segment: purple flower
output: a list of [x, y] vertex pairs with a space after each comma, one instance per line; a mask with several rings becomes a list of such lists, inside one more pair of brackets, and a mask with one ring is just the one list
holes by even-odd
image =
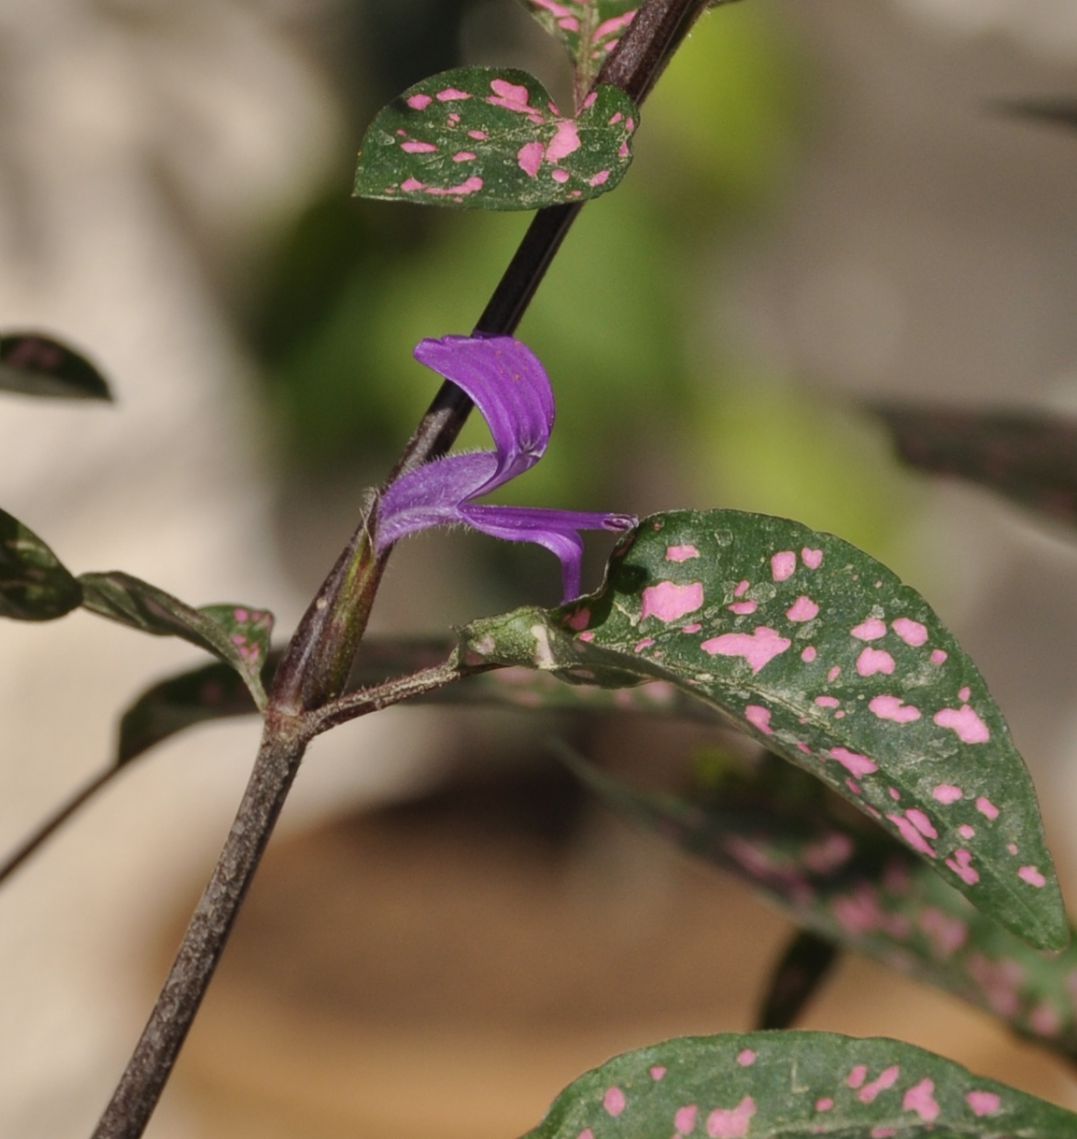
[[446, 456], [403, 475], [384, 490], [379, 511], [377, 548], [380, 553], [407, 536], [432, 527], [460, 524], [504, 540], [534, 542], [553, 552], [561, 562], [565, 601], [581, 593], [582, 530], [629, 531], [637, 520], [627, 515], [476, 504], [473, 500], [486, 495], [534, 466], [545, 452], [555, 419], [555, 403], [548, 377], [530, 348], [510, 337], [475, 338], [454, 336], [421, 342], [413, 353], [417, 359], [463, 390], [471, 398], [490, 428], [496, 450]]

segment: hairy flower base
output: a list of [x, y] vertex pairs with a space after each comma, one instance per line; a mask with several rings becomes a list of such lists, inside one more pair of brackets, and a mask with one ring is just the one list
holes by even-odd
[[478, 504], [474, 502], [533, 467], [545, 453], [555, 420], [555, 402], [549, 379], [537, 358], [524, 344], [510, 337], [452, 337], [421, 341], [414, 353], [419, 361], [462, 389], [472, 400], [490, 428], [496, 450], [448, 456], [403, 475], [384, 491], [379, 511], [377, 547], [380, 553], [402, 538], [429, 528], [461, 524], [503, 540], [533, 542], [551, 551], [561, 562], [565, 600], [581, 594], [582, 530], [628, 531], [637, 521], [629, 515]]

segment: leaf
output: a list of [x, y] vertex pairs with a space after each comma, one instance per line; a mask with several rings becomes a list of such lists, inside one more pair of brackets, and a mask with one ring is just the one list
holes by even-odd
[[639, 118], [631, 99], [616, 88], [605, 86], [586, 99], [578, 118], [563, 117], [542, 85], [534, 77], [518, 70], [463, 68], [435, 75], [408, 89], [379, 113], [363, 139], [353, 191], [357, 196], [424, 204], [495, 210], [529, 210], [593, 198], [616, 187], [631, 161], [629, 142]]
[[[551, 675], [530, 670], [508, 668], [479, 674], [414, 699], [418, 703], [507, 706], [527, 710], [575, 710], [678, 717], [711, 720], [714, 716], [707, 708], [670, 685], [658, 682], [627, 689], [605, 689], [564, 685]], [[212, 664], [183, 672], [149, 687], [134, 700], [121, 719], [117, 763], [127, 763], [154, 745], [187, 728], [205, 722], [257, 712], [244, 683], [228, 665]], [[416, 640], [365, 637], [357, 664], [352, 668], [347, 691], [352, 692], [372, 686], [390, 677], [416, 672], [446, 659], [454, 647], [449, 638]], [[280, 651], [269, 653], [262, 677], [271, 677], [282, 656]]]
[[803, 1139], [832, 1136], [836, 1139], [927, 1139], [1013, 1139], [1071, 1139], [1077, 1131], [1077, 1115], [1001, 1084], [975, 1076], [962, 1067], [917, 1047], [886, 1039], [858, 1039], [820, 1032], [783, 1032], [680, 1038], [624, 1054], [581, 1076], [557, 1098], [545, 1120], [524, 1139], [651, 1139], [708, 1135], [717, 1139]]
[[579, 683], [623, 683], [624, 674], [669, 681], [717, 708], [764, 746], [815, 775], [911, 847], [989, 915], [1041, 947], [1061, 947], [1069, 934], [1030, 778], [979, 672], [923, 599], [875, 560], [842, 540], [783, 519], [734, 511], [686, 512], [653, 515], [615, 550], [603, 590], [554, 611], [530, 608], [474, 622], [460, 633], [462, 650], [477, 662], [531, 666]]
[[194, 609], [158, 588], [120, 571], [89, 573], [79, 576], [83, 592], [83, 606], [90, 611], [141, 631], [155, 635], [180, 637], [212, 653], [236, 670], [261, 709], [265, 704], [265, 694], [261, 681], [261, 673], [268, 651], [273, 618], [270, 612], [239, 605], [215, 605]]
[[761, 1007], [758, 1022], [760, 1029], [785, 1029], [794, 1023], [829, 974], [839, 955], [838, 950], [834, 943], [809, 931], [802, 931], [794, 936], [773, 971]]
[[1019, 411], [973, 412], [928, 405], [879, 404], [872, 407], [891, 432], [899, 457], [907, 464], [937, 474], [954, 476], [989, 487], [1021, 505], [1074, 527], [1077, 523], [1077, 419], [1061, 415]]
[[700, 858], [716, 864], [761, 892], [802, 928], [845, 949], [855, 951], [948, 992], [996, 1016], [1020, 1034], [1074, 1061], [1077, 1057], [1077, 940], [1059, 954], [1043, 954], [981, 913], [898, 842], [852, 815], [837, 798], [800, 770], [770, 758], [749, 774], [725, 773], [704, 799], [640, 793], [561, 748], [559, 753], [571, 769], [614, 810]]
[[1034, 98], [1018, 100], [1001, 100], [996, 104], [1001, 110], [1027, 118], [1077, 130], [1077, 97], [1069, 96], [1059, 96], [1052, 98]]
[[577, 102], [581, 101], [592, 85], [603, 63], [616, 46], [633, 20], [642, 0], [524, 0], [520, 0], [546, 31], [560, 41], [569, 55], [575, 69]]
[[0, 509], [0, 617], [31, 621], [45, 621], [59, 618], [78, 606], [82, 600], [82, 591], [78, 582], [51, 550], [36, 534], [12, 516]]
[[55, 339], [35, 332], [7, 332], [0, 335], [0, 389], [36, 396], [81, 399], [111, 400], [112, 396], [105, 379], [87, 359]]

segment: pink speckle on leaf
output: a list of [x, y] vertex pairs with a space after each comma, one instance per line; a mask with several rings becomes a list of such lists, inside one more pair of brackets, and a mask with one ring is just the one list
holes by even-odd
[[[919, 709], [913, 706], [905, 704], [900, 698], [890, 695], [881, 695], [873, 698], [868, 705], [870, 711], [881, 719], [903, 724], [917, 721], [922, 717]], [[874, 651], [866, 648], [865, 652]]]
[[823, 1097], [815, 1101], [815, 1111], [822, 1113], [828, 1112], [832, 1110], [834, 1106], [834, 1100], [829, 1097]]
[[694, 1129], [696, 1124], [698, 1111], [698, 1106], [694, 1104], [681, 1107], [675, 1112], [674, 1123], [677, 1132], [681, 1135], [689, 1135]]
[[859, 640], [870, 641], [878, 639], [886, 634], [886, 625], [880, 618], [870, 618], [850, 630], [851, 635]]
[[920, 647], [926, 643], [928, 636], [927, 628], [921, 623], [905, 617], [901, 617], [894, 620], [891, 626], [900, 639], [912, 647]]
[[972, 857], [971, 852], [962, 848], [955, 850], [953, 857], [945, 860], [945, 864], [967, 885], [972, 886], [976, 885], [980, 879], [979, 873], [972, 865]]
[[697, 622], [693, 622], [682, 627], [681, 631], [685, 634], [694, 634], [700, 632], [702, 628], [701, 624]]
[[933, 720], [938, 726], [952, 730], [965, 743], [970, 744], [987, 742], [990, 738], [990, 731], [975, 711], [966, 703], [959, 709], [943, 708], [933, 716]]
[[538, 141], [532, 141], [523, 145], [517, 153], [517, 163], [521, 170], [531, 178], [536, 177], [541, 166], [544, 153], [542, 143]]
[[937, 838], [938, 834], [937, 830], [927, 815], [922, 811], [917, 808], [911, 808], [905, 812], [906, 816], [915, 828], [923, 835], [929, 838]]
[[414, 110], [421, 111], [427, 108], [433, 101], [432, 97], [426, 94], [414, 94], [406, 99], [407, 105]]
[[643, 589], [641, 619], [653, 616], [666, 623], [672, 622], [702, 607], [704, 599], [704, 590], [702, 581], [686, 584], [677, 584], [668, 580]]
[[478, 176], [472, 176], [456, 186], [443, 188], [429, 186], [425, 187], [425, 193], [431, 196], [443, 197], [450, 197], [465, 196], [480, 191], [484, 185], [483, 179]]
[[1030, 865], [1019, 868], [1018, 873], [1019, 879], [1036, 888], [1043, 888], [1046, 884], [1046, 878], [1035, 866]]
[[771, 559], [772, 579], [777, 582], [788, 580], [794, 573], [796, 568], [796, 554], [792, 551], [782, 551], [773, 555]]
[[582, 1131], [578, 1135], [577, 1139], [594, 1139], [594, 1132], [589, 1128], [587, 1128]]
[[882, 1091], [888, 1090], [896, 1083], [900, 1075], [900, 1068], [896, 1065], [885, 1069], [876, 1079], [863, 1087], [858, 1094], [858, 1099], [863, 1103], [872, 1103]]
[[702, 642], [700, 647], [709, 654], [744, 658], [750, 666], [752, 673], [756, 674], [776, 657], [787, 651], [791, 646], [791, 641], [781, 636], [773, 629], [766, 626], [759, 626], [750, 634], [727, 634]]
[[743, 597], [750, 587], [750, 583], [747, 579], [739, 581], [732, 594], [736, 597]]
[[957, 832], [964, 840], [968, 841], [974, 838], [976, 833], [975, 828], [968, 824], [962, 824], [957, 828]]
[[919, 918], [920, 927], [930, 940], [935, 955], [945, 960], [964, 946], [968, 937], [968, 924], [957, 918], [952, 917], [936, 907], [929, 906], [924, 908]]
[[[439, 102], [460, 101], [472, 99], [472, 95], [468, 92], [450, 87], [437, 92], [436, 98]], [[526, 88], [524, 94], [526, 99]]]
[[416, 140], [409, 140], [401, 143], [401, 149], [405, 152], [411, 154], [433, 153], [438, 151], [438, 147], [434, 144], [429, 143]]
[[814, 704], [820, 707], [827, 708], [836, 708], [840, 706], [840, 700], [832, 696], [826, 695], [822, 695], [814, 698]]
[[457, 163], [474, 160], [477, 156], [474, 152], [468, 151], [458, 151], [452, 157], [452, 161]]
[[759, 731], [767, 736], [774, 733], [770, 723], [772, 714], [770, 709], [757, 705], [747, 705], [744, 711], [745, 719]]
[[738, 615], [749, 615], [755, 612], [758, 607], [758, 603], [752, 599], [734, 602], [727, 607], [730, 611]]
[[503, 79], [498, 78], [492, 80], [490, 84], [493, 95], [486, 98], [486, 102], [513, 112], [527, 115], [531, 120], [537, 124], [544, 121], [544, 117], [541, 112], [529, 104], [529, 93], [526, 86], [513, 84]]
[[862, 1087], [867, 1077], [867, 1067], [863, 1065], [856, 1065], [850, 1072], [846, 1080], [846, 1084], [849, 1088], [856, 1089]]
[[468, 137], [477, 141], [485, 141], [489, 137], [488, 132], [480, 129], [472, 129], [467, 132]]
[[903, 815], [891, 814], [886, 817], [893, 823], [902, 838], [911, 848], [924, 855], [933, 859], [937, 858], [937, 853], [911, 821]]
[[649, 1073], [652, 1079], [657, 1082], [662, 1080], [667, 1073], [667, 1068], [663, 1066], [656, 1066], [649, 1068]]
[[962, 799], [963, 793], [962, 789], [954, 785], [940, 784], [933, 789], [932, 796], [936, 801], [945, 805], [949, 805]]
[[967, 703], [971, 697], [971, 691], [969, 687], [965, 686], [960, 689], [958, 693], [958, 699], [963, 703]]
[[939, 665], [943, 664], [948, 658], [948, 654], [945, 650], [935, 649], [931, 653], [929, 658], [932, 664]]
[[566, 119], [558, 123], [554, 136], [546, 148], [545, 155], [547, 161], [558, 162], [579, 149], [581, 145], [577, 126], [574, 120]]
[[868, 757], [851, 751], [843, 747], [837, 747], [830, 750], [829, 755], [840, 763], [852, 776], [859, 778], [878, 771], [878, 766]]
[[715, 1109], [708, 1117], [706, 1127], [708, 1135], [713, 1139], [744, 1139], [747, 1135], [751, 1119], [756, 1113], [756, 1105], [752, 1096], [745, 1096], [734, 1109]]
[[737, 1055], [737, 1063], [742, 1067], [749, 1067], [753, 1065], [757, 1058], [757, 1053], [750, 1049], [744, 1049]]
[[819, 607], [811, 598], [801, 595], [786, 612], [787, 618], [793, 622], [805, 622], [813, 619], [819, 614]]
[[857, 673], [863, 677], [869, 677], [878, 673], [882, 673], [886, 675], [892, 675], [895, 669], [895, 664], [892, 656], [887, 651], [866, 647], [859, 655], [856, 665]]
[[965, 1099], [974, 1115], [981, 1117], [997, 1114], [1001, 1106], [1001, 1099], [995, 1092], [976, 1090], [966, 1094]]
[[414, 178], [409, 178], [400, 184], [400, 189], [404, 192], [408, 193], [420, 191], [425, 188], [422, 182]]
[[562, 185], [568, 182], [570, 178], [570, 174], [569, 171], [562, 168], [557, 168], [552, 171], [550, 175], [551, 179], [555, 182]]
[[700, 557], [700, 553], [697, 547], [687, 544], [685, 545], [677, 545], [668, 547], [665, 556], [666, 560], [675, 563], [680, 563]]
[[615, 1118], [619, 1117], [625, 1109], [627, 1102], [625, 1094], [621, 1088], [614, 1086], [606, 1090], [603, 1099], [603, 1106], [605, 1111], [611, 1116]]
[[811, 570], [815, 570], [819, 568], [823, 561], [823, 551], [820, 549], [814, 549], [806, 547], [801, 550], [801, 557], [806, 567]]
[[828, 682], [833, 683], [841, 674], [842, 670], [840, 666], [834, 666], [827, 672], [827, 678]]
[[806, 646], [801, 653], [801, 659], [806, 663], [811, 663], [817, 658], [817, 649], [813, 646]]
[[633, 651], [638, 654], [649, 648], [655, 644], [655, 638], [647, 637], [639, 640], [634, 646]]
[[990, 821], [996, 820], [999, 815], [999, 809], [987, 798], [982, 796], [976, 799], [975, 805], [977, 810]]
[[610, 178], [611, 171], [607, 169], [598, 171], [588, 179], [588, 185], [594, 188], [605, 184]]

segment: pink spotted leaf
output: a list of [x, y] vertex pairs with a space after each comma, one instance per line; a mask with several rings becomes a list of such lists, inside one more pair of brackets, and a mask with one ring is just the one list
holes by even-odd
[[582, 101], [606, 59], [620, 41], [635, 17], [642, 0], [520, 0], [546, 31], [561, 42], [573, 63], [577, 101]]
[[665, 1139], [669, 1136], [709, 1136], [713, 1139], [798, 1139], [812, 1135], [840, 1139], [1013, 1139], [1070, 1139], [1077, 1131], [1077, 1115], [999, 1083], [975, 1076], [963, 1067], [917, 1047], [886, 1039], [859, 1039], [821, 1032], [771, 1032], [674, 1039], [619, 1056], [575, 1080], [554, 1102], [545, 1120], [524, 1139]]
[[651, 516], [616, 549], [602, 590], [557, 610], [526, 609], [473, 623], [463, 633], [463, 647], [478, 660], [550, 670], [568, 681], [600, 684], [608, 671], [671, 682], [716, 708], [765, 747], [813, 774], [906, 844], [980, 908], [1037, 946], [1056, 948], [1066, 944], [1069, 932], [1031, 781], [981, 675], [923, 598], [878, 562], [842, 540], [788, 520], [733, 511], [683, 512]]
[[529, 210], [590, 199], [615, 188], [631, 162], [630, 142], [639, 118], [631, 99], [615, 87], [603, 86], [585, 99], [578, 115], [564, 115], [540, 82], [525, 72], [509, 69], [463, 68], [430, 77], [408, 89], [379, 113], [362, 141], [354, 188], [356, 196], [421, 204], [493, 210]]
[[236, 671], [252, 695], [258, 708], [264, 707], [265, 697], [261, 675], [268, 651], [273, 618], [268, 611], [241, 605], [215, 605], [196, 610], [162, 590], [126, 573], [113, 571], [106, 573], [86, 573], [77, 578], [83, 590], [82, 606], [91, 612], [153, 635], [179, 637], [215, 655]]
[[[866, 956], [952, 994], [999, 1019], [1017, 1033], [1072, 1061], [1077, 1060], [1077, 942], [1073, 941], [1059, 954], [1042, 953], [980, 912], [898, 841], [849, 813], [835, 796], [795, 767], [769, 757], [749, 771], [726, 770], [691, 796], [642, 793], [562, 748], [558, 751], [570, 769], [615, 812], [747, 883], [815, 938]], [[789, 1006], [772, 981], [772, 1012]]]

